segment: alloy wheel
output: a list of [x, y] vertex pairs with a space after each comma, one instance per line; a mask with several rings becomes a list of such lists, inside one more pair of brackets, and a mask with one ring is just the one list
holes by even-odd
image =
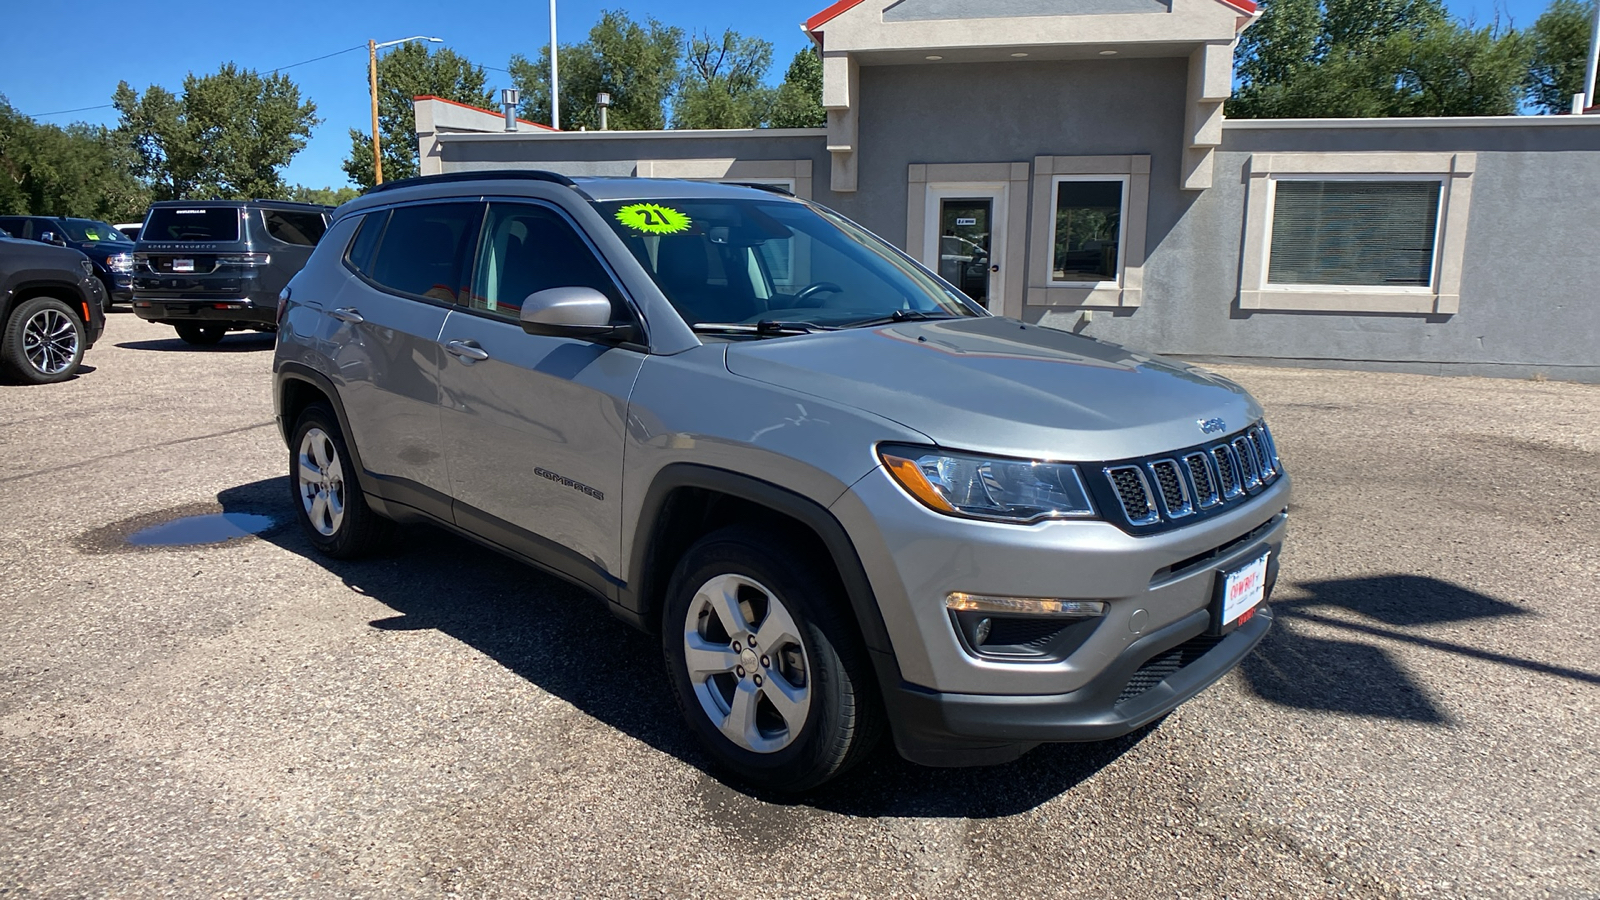
[[23, 326], [23, 352], [32, 367], [43, 375], [52, 376], [65, 372], [73, 363], [78, 351], [78, 336], [75, 324], [69, 315], [57, 309], [47, 308], [34, 313]]
[[776, 595], [750, 577], [726, 573], [712, 578], [699, 588], [689, 605], [684, 626], [684, 658], [691, 684], [702, 711], [725, 737], [744, 750], [765, 754], [784, 750], [801, 735], [812, 703], [810, 666], [796, 621]]
[[337, 532], [344, 519], [345, 509], [345, 483], [340, 459], [329, 434], [320, 428], [312, 427], [304, 433], [297, 456], [297, 487], [303, 509], [311, 525], [323, 536], [332, 536]]

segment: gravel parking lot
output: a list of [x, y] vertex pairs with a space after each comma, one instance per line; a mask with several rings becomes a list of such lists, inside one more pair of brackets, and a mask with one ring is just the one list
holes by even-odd
[[[1263, 401], [1298, 489], [1271, 636], [1240, 670], [1148, 731], [1111, 744], [1045, 747], [1004, 768], [918, 769], [885, 752], [822, 792], [803, 798], [755, 797], [717, 780], [681, 725], [661, 674], [657, 644], [612, 620], [577, 590], [450, 536], [418, 528], [387, 558], [344, 564], [314, 557], [289, 517], [284, 447], [271, 420], [269, 336], [232, 335], [215, 349], [190, 350], [165, 329], [117, 313], [80, 378], [57, 386], [0, 389], [0, 862], [0, 896], [175, 896], [1174, 897], [1600, 896], [1600, 386], [1275, 368], [1224, 367]], [[220, 512], [272, 517], [264, 534], [202, 546], [134, 547], [129, 534], [182, 516]]]

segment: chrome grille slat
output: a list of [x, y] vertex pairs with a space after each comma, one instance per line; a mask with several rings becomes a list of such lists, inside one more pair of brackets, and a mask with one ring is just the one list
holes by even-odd
[[1208, 509], [1222, 501], [1216, 480], [1212, 473], [1207, 454], [1200, 452], [1188, 454], [1183, 460], [1190, 482], [1193, 486], [1195, 502], [1199, 509]]
[[1234, 451], [1239, 462], [1240, 472], [1244, 487], [1247, 491], [1256, 489], [1261, 486], [1260, 471], [1248, 438], [1242, 435], [1231, 440], [1231, 446]]
[[1175, 519], [1184, 517], [1193, 513], [1194, 509], [1190, 499], [1190, 491], [1176, 461], [1171, 459], [1155, 460], [1149, 464], [1149, 470], [1161, 499], [1167, 517]]
[[1265, 440], [1259, 427], [1252, 427], [1247, 433], [1251, 447], [1255, 454], [1261, 479], [1265, 483], [1270, 482], [1276, 477], [1277, 473], [1272, 456], [1268, 452]]
[[1239, 473], [1239, 468], [1234, 456], [1233, 450], [1227, 445], [1219, 445], [1211, 449], [1211, 454], [1217, 466], [1223, 498], [1232, 499], [1240, 496], [1243, 492], [1243, 487]]
[[1125, 515], [1130, 523], [1137, 526], [1153, 524], [1161, 520], [1148, 480], [1142, 469], [1136, 466], [1126, 465], [1106, 468], [1104, 472], [1116, 493]]

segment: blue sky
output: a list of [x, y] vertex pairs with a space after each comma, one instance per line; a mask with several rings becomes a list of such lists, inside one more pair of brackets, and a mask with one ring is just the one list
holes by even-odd
[[[482, 66], [504, 68], [513, 52], [533, 57], [549, 39], [548, 3], [531, 0], [516, 3], [402, 0], [360, 4], [282, 0], [266, 4], [178, 3], [167, 0], [141, 0], [135, 3], [37, 3], [9, 2], [0, 36], [0, 90], [21, 113], [35, 115], [107, 104], [119, 79], [142, 91], [152, 83], [177, 91], [187, 73], [209, 74], [225, 61], [264, 71], [359, 45], [357, 50], [287, 70], [324, 119], [286, 173], [287, 181], [317, 187], [346, 183], [340, 164], [349, 149], [348, 128], [369, 128], [365, 43], [425, 34], [445, 38], [445, 44]], [[651, 14], [671, 25], [717, 33], [728, 27], [775, 44], [775, 63], [769, 79], [779, 81], [790, 57], [807, 43], [798, 23], [828, 5], [832, 0], [678, 0], [672, 3], [629, 4], [621, 0], [558, 0], [558, 29], [561, 42], [581, 41], [604, 8], [623, 8], [639, 20]], [[1533, 22], [1549, 0], [1446, 0], [1454, 14], [1487, 25], [1498, 14], [1523, 28]], [[114, 125], [115, 111], [108, 108], [46, 116], [41, 120], [61, 124], [77, 120]], [[504, 71], [487, 70], [491, 88], [510, 86]]]

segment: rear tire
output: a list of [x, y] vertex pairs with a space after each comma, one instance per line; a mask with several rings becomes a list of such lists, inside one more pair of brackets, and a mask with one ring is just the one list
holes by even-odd
[[826, 564], [794, 551], [795, 543], [747, 526], [735, 526], [704, 536], [685, 553], [670, 582], [663, 613], [663, 647], [669, 679], [691, 731], [718, 764], [748, 782], [779, 791], [804, 791], [834, 778], [868, 754], [881, 734], [883, 718], [868, 659], [852, 621], [843, 611], [843, 589]]
[[186, 323], [174, 326], [179, 337], [187, 344], [198, 346], [207, 346], [216, 344], [227, 334], [227, 327], [220, 325], [206, 325]]
[[86, 330], [83, 321], [73, 309], [63, 301], [50, 297], [36, 297], [19, 304], [5, 322], [0, 340], [0, 366], [10, 380], [34, 385], [60, 382], [73, 377], [81, 363], [86, 343]]
[[306, 408], [299, 417], [289, 446], [290, 486], [291, 500], [303, 531], [318, 551], [335, 558], [348, 559], [370, 554], [387, 544], [395, 534], [395, 523], [379, 515], [368, 505], [356, 479], [356, 467], [331, 409], [320, 403]]

